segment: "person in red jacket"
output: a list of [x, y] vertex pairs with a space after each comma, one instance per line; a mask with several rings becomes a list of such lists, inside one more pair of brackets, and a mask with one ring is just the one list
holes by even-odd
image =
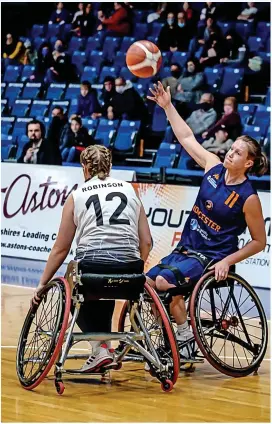
[[207, 131], [202, 134], [202, 139], [207, 139], [210, 137], [214, 136], [217, 131], [223, 126], [229, 134], [230, 138], [235, 139], [240, 135], [241, 131], [241, 121], [239, 113], [237, 111], [237, 101], [235, 97], [226, 97], [224, 103], [224, 113], [220, 119]]
[[105, 29], [113, 33], [117, 36], [124, 36], [129, 34], [131, 30], [131, 27], [128, 10], [124, 7], [123, 3], [119, 3], [115, 2], [114, 5], [114, 11], [113, 15], [108, 18], [106, 18], [102, 11], [98, 11], [98, 18], [101, 22], [97, 29], [99, 31]]

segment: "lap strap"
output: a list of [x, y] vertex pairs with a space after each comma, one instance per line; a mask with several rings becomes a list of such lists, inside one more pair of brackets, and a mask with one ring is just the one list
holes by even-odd
[[190, 249], [187, 249], [183, 246], [177, 246], [172, 253], [179, 253], [187, 255], [189, 257], [196, 259], [200, 262], [204, 269], [205, 270], [214, 263], [214, 260], [207, 257], [201, 253], [195, 251]]
[[184, 277], [183, 275], [177, 267], [174, 267], [170, 265], [158, 264], [158, 268], [159, 267], [162, 269], [167, 269], [171, 270], [174, 274], [176, 278], [178, 284], [180, 284], [184, 281]]

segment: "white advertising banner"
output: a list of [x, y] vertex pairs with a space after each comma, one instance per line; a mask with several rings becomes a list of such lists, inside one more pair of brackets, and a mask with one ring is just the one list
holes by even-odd
[[[2, 166], [2, 181], [1, 185], [2, 201], [2, 216], [1, 239], [2, 255], [6, 256], [42, 260], [47, 260], [57, 234], [63, 206], [69, 194], [83, 182], [83, 174], [81, 168], [14, 164], [4, 164]], [[146, 270], [158, 263], [160, 259], [172, 251], [179, 241], [183, 227], [197, 196], [198, 188], [192, 187], [134, 183], [142, 201], [149, 221], [154, 245], [146, 264]], [[271, 226], [270, 211], [270, 193], [259, 193], [263, 209], [266, 227], [267, 239], [267, 245], [263, 252], [238, 264], [236, 271], [240, 274], [254, 286], [270, 288], [269, 273], [270, 257], [269, 259]], [[131, 176], [122, 171], [113, 171], [112, 176], [118, 179], [131, 180]], [[241, 236], [239, 242], [240, 248], [250, 241], [250, 236], [248, 230]], [[75, 256], [75, 244], [73, 244], [65, 262], [69, 262]]]

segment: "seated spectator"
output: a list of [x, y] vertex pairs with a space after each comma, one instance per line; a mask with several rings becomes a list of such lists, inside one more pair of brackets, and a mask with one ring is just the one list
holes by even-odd
[[78, 162], [80, 157], [80, 153], [87, 147], [92, 144], [94, 144], [94, 139], [88, 134], [88, 130], [82, 126], [82, 122], [81, 118], [76, 115], [72, 115], [70, 119], [70, 125], [65, 126], [60, 139], [60, 148], [63, 161], [74, 162]]
[[209, 16], [206, 21], [206, 26], [202, 26], [198, 28], [197, 35], [197, 36], [192, 39], [190, 43], [189, 49], [192, 54], [193, 54], [200, 48], [206, 45], [207, 45], [208, 40], [209, 42], [211, 36], [216, 35], [219, 37], [221, 36], [221, 31], [220, 29], [215, 22], [214, 18]]
[[54, 63], [54, 60], [52, 55], [52, 51], [51, 44], [48, 42], [43, 42], [38, 50], [36, 67], [34, 73], [35, 74], [30, 77], [31, 80], [35, 80], [35, 82], [42, 82], [46, 73], [48, 69], [52, 67]]
[[173, 51], [172, 52], [177, 50], [178, 30], [178, 26], [176, 22], [174, 13], [170, 12], [169, 12], [167, 16], [167, 22], [162, 28], [159, 35], [158, 40], [158, 45], [160, 49], [160, 50], [165, 51]]
[[225, 40], [224, 57], [220, 59], [220, 63], [221, 63], [229, 65], [236, 65], [238, 66], [244, 64], [246, 59], [247, 54], [247, 50], [246, 48], [243, 40], [239, 34], [232, 30], [229, 30], [225, 35]]
[[22, 42], [17, 39], [13, 37], [14, 36], [10, 33], [6, 35], [6, 41], [4, 45], [3, 44], [2, 54], [4, 59], [16, 60], [20, 63], [23, 63], [24, 57], [24, 47]]
[[[177, 16], [177, 25], [178, 27], [176, 33], [176, 38], [177, 36], [176, 43], [176, 50], [181, 51], [187, 51], [188, 49], [189, 44], [190, 40], [190, 34], [188, 31], [188, 25], [186, 20], [186, 16], [184, 12], [179, 12]], [[176, 51], [173, 48], [172, 51]]]
[[36, 65], [38, 57], [37, 52], [32, 45], [30, 40], [27, 39], [24, 43], [25, 51], [24, 50], [23, 63], [25, 65]]
[[65, 53], [63, 44], [62, 44], [61, 40], [57, 40], [55, 44], [55, 49], [53, 53], [53, 60], [54, 58], [53, 64], [47, 72], [45, 79], [45, 83], [48, 84], [56, 82], [61, 83], [69, 83], [76, 82], [78, 78], [77, 77], [75, 67], [71, 62], [71, 58], [69, 54]]
[[234, 140], [240, 135], [241, 131], [241, 121], [239, 113], [237, 111], [237, 102], [235, 97], [227, 97], [224, 102], [224, 113], [222, 117], [207, 131], [202, 134], [202, 138], [207, 139], [215, 135], [215, 134], [223, 125], [228, 133], [230, 138]]
[[204, 93], [201, 97], [199, 104], [195, 106], [195, 109], [186, 121], [189, 126], [193, 132], [195, 136], [200, 135], [205, 131], [209, 129], [216, 121], [217, 115], [215, 109], [213, 108], [214, 100], [214, 96], [209, 93]]
[[92, 117], [90, 118], [95, 119], [100, 116], [101, 116], [101, 107], [99, 103], [97, 98], [97, 94], [96, 90], [92, 89], [91, 84], [87, 81], [83, 81], [81, 84], [80, 89], [80, 93], [81, 93], [78, 98], [78, 103], [77, 110], [76, 114], [82, 117]]
[[[116, 94], [115, 84], [115, 80], [114, 77], [110, 76], [106, 76], [104, 79], [103, 84], [103, 88], [102, 93], [101, 100], [103, 104], [102, 109], [102, 115], [110, 119], [112, 119], [108, 117], [108, 109], [112, 103], [113, 98]], [[111, 108], [111, 112], [112, 114], [112, 110]]]
[[158, 3], [156, 11], [151, 13], [147, 16], [147, 23], [151, 23], [155, 21], [160, 19], [162, 15], [165, 11], [167, 6], [167, 3]]
[[98, 11], [98, 18], [101, 22], [97, 29], [99, 31], [105, 29], [110, 34], [114, 36], [122, 36], [129, 35], [131, 31], [131, 25], [129, 13], [127, 9], [123, 3], [119, 3], [115, 2], [114, 5], [114, 13], [107, 19], [102, 11]]
[[59, 149], [58, 144], [50, 141], [50, 139], [45, 139], [45, 128], [43, 123], [37, 120], [31, 120], [27, 125], [27, 133], [29, 140], [24, 146], [22, 153], [20, 157], [17, 162], [20, 163], [25, 163], [55, 165], [61, 165], [61, 158]]
[[231, 147], [234, 141], [230, 139], [227, 131], [225, 127], [221, 125], [215, 133], [214, 136], [203, 142], [202, 145], [205, 149], [217, 155], [222, 159], [224, 158], [227, 152]]
[[72, 30], [77, 36], [82, 37], [87, 37], [93, 35], [95, 29], [95, 25], [96, 21], [93, 15], [92, 10], [92, 4], [90, 3], [85, 3], [83, 9], [83, 13], [77, 17], [73, 23], [73, 28]]
[[48, 23], [51, 24], [57, 24], [62, 25], [66, 23], [69, 23], [69, 13], [65, 8], [64, 10], [64, 5], [62, 2], [58, 2], [56, 5], [56, 10], [51, 14], [50, 19]]
[[238, 20], [242, 20], [250, 22], [253, 22], [256, 14], [257, 14], [258, 10], [255, 6], [255, 3], [253, 2], [249, 2], [247, 3], [249, 7], [244, 9], [241, 13], [237, 18]]
[[75, 13], [73, 17], [72, 22], [73, 24], [77, 19], [77, 18], [83, 14], [84, 7], [84, 3], [82, 2], [80, 3], [78, 3], [78, 11], [76, 12]]
[[215, 15], [212, 17], [215, 17], [216, 9], [216, 5], [212, 2], [206, 2], [206, 6], [202, 9], [200, 17], [200, 20], [205, 20], [210, 16]]
[[167, 77], [162, 80], [163, 87], [166, 89], [169, 85], [170, 89], [171, 95], [173, 97], [176, 93], [178, 84], [178, 80], [181, 75], [182, 70], [181, 69], [180, 65], [177, 63], [172, 63], [171, 66], [170, 71], [171, 69], [171, 76]]
[[185, 20], [187, 23], [191, 20], [193, 19], [193, 11], [190, 5], [190, 3], [186, 2], [184, 2], [182, 8], [182, 10], [185, 15]]
[[224, 56], [224, 43], [222, 39], [220, 38], [215, 34], [210, 37], [210, 38], [207, 42], [204, 49], [199, 61], [202, 66], [205, 67], [212, 67], [220, 63], [220, 59]]
[[[62, 107], [60, 106], [55, 106], [52, 111], [51, 113], [51, 117], [54, 118], [58, 118], [58, 120], [55, 120], [59, 123], [54, 125], [54, 135], [57, 140], [58, 145], [60, 141], [60, 138], [63, 128], [67, 125], [68, 121], [66, 114], [64, 114], [64, 111]], [[50, 131], [50, 126], [48, 132], [48, 135]], [[49, 139], [49, 135], [48, 136]]]
[[175, 95], [174, 94], [174, 99], [180, 102], [186, 103], [193, 102], [195, 103], [199, 101], [201, 96], [203, 92], [204, 81], [205, 81], [203, 72], [200, 72], [199, 65], [195, 59], [193, 59], [188, 61], [186, 65], [186, 69], [183, 73], [178, 80], [178, 83]]
[[115, 80], [116, 93], [113, 97], [110, 107], [112, 107], [112, 118], [109, 117], [109, 119], [117, 119], [121, 118], [131, 120], [141, 120], [142, 122], [146, 122], [147, 116], [147, 109], [145, 104], [143, 100], [139, 94], [134, 88], [131, 81], [126, 81], [121, 76]]

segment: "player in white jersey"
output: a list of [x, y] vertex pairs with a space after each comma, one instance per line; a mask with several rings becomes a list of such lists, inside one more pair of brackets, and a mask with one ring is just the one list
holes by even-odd
[[[40, 289], [50, 281], [65, 259], [71, 247], [72, 242], [75, 236], [77, 245], [76, 258], [79, 262], [79, 268], [83, 273], [90, 272], [104, 273], [106, 266], [107, 273], [141, 273], [151, 248], [151, 234], [144, 209], [131, 184], [124, 181], [114, 179], [109, 176], [112, 164], [111, 152], [103, 146], [94, 145], [87, 148], [81, 153], [80, 160], [83, 167], [85, 182], [68, 197], [63, 209], [62, 218], [57, 238], [49, 257], [38, 287], [34, 293], [33, 302], [37, 303], [40, 299], [39, 294]], [[87, 301], [81, 307], [77, 323], [83, 332], [111, 332], [111, 321], [114, 308], [114, 301]], [[83, 366], [82, 371], [98, 371], [101, 366], [112, 362], [113, 356], [110, 345], [105, 342], [91, 342], [93, 351], [89, 358]]]

